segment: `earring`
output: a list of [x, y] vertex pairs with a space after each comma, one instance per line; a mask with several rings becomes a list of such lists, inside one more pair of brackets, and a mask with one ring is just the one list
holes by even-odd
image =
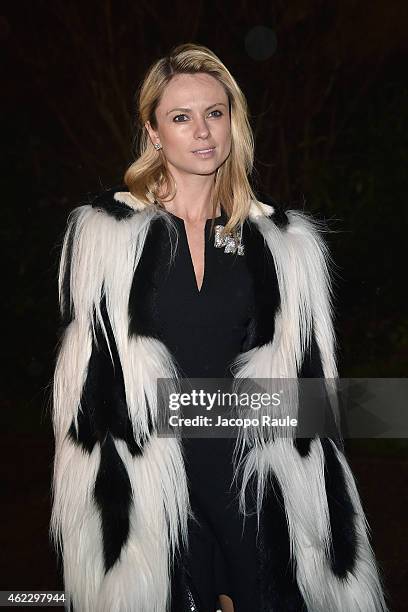
[[162, 148], [162, 147], [161, 143], [155, 143], [154, 146], [155, 149], [158, 150]]

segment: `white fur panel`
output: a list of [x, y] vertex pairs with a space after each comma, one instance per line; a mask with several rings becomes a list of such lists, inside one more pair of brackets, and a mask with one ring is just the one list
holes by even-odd
[[272, 216], [275, 210], [273, 206], [266, 204], [256, 200], [252, 200], [250, 206], [249, 213], [249, 217], [254, 220], [260, 217], [267, 216]]
[[177, 440], [152, 437], [147, 446], [143, 457], [132, 458], [125, 443], [117, 439], [115, 445], [128, 473], [131, 485], [133, 502], [130, 515], [130, 534], [119, 559], [107, 574], [101, 585], [95, 610], [106, 612], [164, 612], [169, 601], [170, 567], [172, 553], [177, 545], [180, 533], [183, 540], [187, 542], [187, 515], [189, 504], [187, 487], [181, 451]]
[[[308, 268], [305, 264], [305, 255], [302, 241], [292, 239], [292, 235], [286, 231], [281, 230], [267, 218], [263, 218], [258, 221], [258, 226], [273, 256], [277, 275], [281, 304], [281, 311], [284, 324], [285, 341], [287, 346], [291, 348], [295, 358], [297, 370], [301, 365], [305, 346], [307, 346], [310, 335], [312, 323], [312, 307], [310, 289], [310, 277]], [[287, 372], [286, 376], [297, 375], [297, 372]], [[317, 277], [314, 282], [322, 282]]]
[[[252, 215], [274, 259], [281, 301], [281, 314], [283, 319], [285, 335], [284, 341], [294, 352], [298, 370], [303, 360], [304, 349], [309, 343], [312, 324], [314, 325], [318, 345], [322, 355], [322, 363], [325, 375], [328, 379], [338, 377], [335, 361], [335, 339], [332, 322], [333, 309], [332, 300], [332, 284], [329, 267], [330, 255], [319, 230], [319, 223], [304, 213], [288, 210], [286, 212], [289, 222], [287, 229], [282, 230], [265, 215]], [[293, 372], [285, 372], [286, 376], [298, 375]]]
[[363, 510], [353, 474], [345, 457], [337, 448], [335, 444], [331, 442], [337, 457], [341, 464], [345, 478], [347, 488], [353, 506], [356, 513], [355, 522], [357, 533], [357, 560], [355, 572], [348, 577], [348, 583], [342, 583], [342, 590], [337, 590], [337, 582], [335, 582], [333, 590], [338, 599], [338, 610], [349, 612], [356, 610], [360, 612], [387, 612], [388, 608], [385, 602], [381, 583], [373, 551], [369, 541], [369, 526]]
[[146, 204], [142, 202], [136, 198], [129, 192], [116, 192], [113, 196], [115, 200], [128, 206], [132, 208], [136, 211], [140, 211], [146, 209]]
[[[316, 339], [322, 354], [322, 359], [325, 376], [336, 376], [334, 336], [332, 322], [332, 309], [330, 301], [330, 277], [326, 261], [327, 249], [312, 221], [303, 214], [288, 210], [289, 227], [285, 230], [280, 230], [273, 221], [264, 215], [255, 218], [255, 222], [265, 241], [274, 259], [280, 297], [280, 310], [270, 315], [275, 317], [275, 328], [273, 341], [267, 345], [238, 355], [231, 368], [235, 378], [269, 378], [271, 388], [275, 378], [296, 380], [304, 359], [306, 348], [310, 346], [313, 325], [316, 331]], [[245, 446], [262, 446], [263, 442], [271, 437], [271, 432], [264, 429], [247, 428], [239, 433], [235, 451], [235, 457], [241, 456]], [[296, 388], [293, 383], [288, 389], [290, 393], [285, 405], [287, 415], [296, 418], [298, 412]], [[292, 432], [288, 428], [277, 431], [277, 435], [289, 436]], [[274, 417], [279, 417], [275, 410]], [[277, 290], [271, 286], [270, 291]]]
[[188, 491], [181, 447], [178, 440], [152, 437], [142, 457], [132, 457], [124, 441], [116, 440], [115, 446], [125, 466], [130, 480], [132, 495], [129, 536], [118, 560], [105, 576], [101, 520], [93, 495], [95, 483], [100, 463], [100, 447], [97, 443], [90, 455], [68, 438], [62, 444], [54, 465], [53, 505], [50, 530], [55, 545], [63, 554], [64, 584], [67, 594], [72, 600], [75, 610], [86, 612], [103, 611], [163, 612], [170, 597], [169, 587], [171, 559], [180, 539], [187, 545], [187, 520], [189, 509]]
[[333, 291], [330, 267], [333, 263], [328, 248], [319, 231], [319, 223], [304, 213], [297, 211], [287, 211], [289, 222], [287, 232], [293, 242], [296, 252], [301, 258], [303, 273], [306, 277], [310, 295], [310, 300], [312, 305], [313, 321], [316, 339], [321, 355], [324, 374], [327, 378], [337, 378], [336, 355], [336, 341], [332, 323], [333, 315]]
[[[61, 370], [67, 374], [69, 366], [69, 355], [81, 355], [85, 347], [89, 348], [88, 328], [94, 333], [94, 312], [103, 332], [109, 348], [109, 343], [100, 308], [101, 296], [105, 294], [108, 315], [120, 355], [125, 356], [128, 344], [128, 329], [129, 325], [128, 304], [130, 290], [135, 270], [142, 254], [147, 233], [152, 216], [151, 212], [139, 213], [126, 220], [119, 221], [102, 210], [86, 205], [75, 208], [70, 215], [61, 256], [59, 282], [61, 309], [63, 308], [63, 284], [66, 270], [70, 268], [70, 296], [74, 312], [76, 329], [75, 342], [66, 347], [67, 358]], [[69, 238], [73, 233], [71, 261], [67, 263]], [[145, 427], [138, 435], [144, 435]], [[144, 423], [146, 419], [141, 418], [139, 423]], [[80, 361], [83, 368], [84, 360]], [[76, 396], [75, 401], [80, 401]]]
[[[273, 418], [298, 418], [298, 391], [294, 355], [288, 342], [289, 338], [284, 332], [282, 314], [279, 310], [275, 317], [275, 328], [273, 341], [240, 354], [232, 364], [231, 369], [234, 376], [232, 392], [238, 393], [265, 392], [271, 396], [275, 393], [279, 393], [283, 400], [280, 405], [262, 409], [262, 415], [267, 413]], [[287, 427], [263, 427], [261, 419], [258, 427], [239, 428], [234, 451], [234, 461], [238, 470], [239, 468], [245, 448], [263, 448], [265, 442], [275, 438], [292, 436], [292, 430]], [[237, 409], [238, 416], [248, 417], [248, 410]], [[251, 388], [252, 382], [256, 378], [256, 388]], [[259, 498], [258, 513], [261, 507]], [[288, 371], [291, 375], [287, 375]]]
[[93, 499], [93, 492], [100, 461], [100, 445], [96, 445], [90, 455], [67, 437], [56, 453], [54, 465], [53, 492], [53, 503], [50, 528], [51, 535], [56, 547], [63, 554], [64, 588], [68, 595], [72, 597], [74, 609], [83, 612], [92, 612], [97, 609], [96, 604], [99, 590], [104, 574], [104, 568], [101, 524], [99, 514]]
[[[138, 213], [128, 219], [119, 221], [102, 210], [86, 205], [75, 208], [69, 216], [69, 229], [66, 235], [67, 241], [70, 228], [74, 228], [74, 236], [72, 252], [70, 277], [71, 299], [74, 307], [75, 317], [93, 322], [93, 308], [104, 330], [100, 309], [100, 301], [104, 287], [110, 288], [107, 294], [107, 303], [108, 313], [111, 314], [112, 308], [120, 306], [120, 316], [127, 315], [127, 303], [134, 271], [140, 258], [152, 213]], [[61, 263], [60, 282], [61, 288], [65, 267], [66, 248], [64, 243]]]
[[[258, 498], [263, 499], [266, 484], [272, 473], [276, 476], [282, 491], [290, 538], [291, 556], [296, 562], [296, 575], [298, 584], [308, 609], [315, 612], [383, 612], [387, 610], [382, 591], [374, 556], [368, 540], [366, 521], [352, 474], [346, 460], [333, 444], [337, 456], [341, 462], [355, 512], [358, 542], [357, 558], [354, 573], [349, 573], [346, 580], [339, 579], [332, 571], [328, 556], [331, 540], [330, 525], [324, 475], [324, 455], [320, 440], [312, 440], [309, 456], [301, 457], [293, 445], [293, 441], [280, 439], [273, 443], [269, 443], [262, 449], [250, 450], [243, 472], [243, 490], [254, 473], [258, 474]], [[242, 490], [240, 500], [241, 511], [245, 509], [245, 500]]]
[[80, 406], [81, 393], [86, 380], [87, 370], [92, 348], [92, 341], [89, 323], [81, 318], [71, 322], [64, 331], [57, 359], [53, 382], [53, 423], [56, 447], [57, 454], [73, 420], [76, 426], [78, 413]]
[[128, 338], [126, 322], [117, 321], [113, 310], [112, 317], [124, 379], [128, 409], [136, 441], [141, 445], [149, 437], [148, 420], [149, 413], [154, 426], [157, 422], [158, 410], [158, 401], [157, 382], [158, 378], [169, 379], [166, 384], [168, 393], [177, 390], [177, 378], [178, 374], [176, 366], [168, 349], [161, 341], [150, 337], [139, 336]]
[[[318, 231], [318, 226], [303, 213], [295, 211], [287, 211], [289, 224], [286, 230], [279, 229], [273, 221], [265, 216], [256, 217], [255, 222], [265, 241], [274, 259], [280, 296], [280, 309], [275, 315], [275, 329], [273, 341], [267, 345], [238, 355], [231, 368], [236, 379], [244, 378], [297, 379], [305, 354], [305, 349], [310, 346], [312, 329], [315, 329], [317, 343], [321, 353], [323, 370], [330, 388], [333, 382], [329, 377], [337, 378], [337, 371], [335, 361], [335, 341], [332, 322], [331, 281], [327, 263], [328, 255], [327, 248]], [[263, 441], [268, 441], [264, 432], [249, 428], [240, 432], [236, 446], [235, 457], [241, 456], [245, 445], [262, 447]], [[297, 393], [293, 392], [285, 405], [290, 416], [296, 417], [298, 411], [297, 400]], [[336, 420], [337, 413], [335, 396], [329, 394]], [[277, 431], [278, 435], [290, 435], [287, 427], [285, 431]], [[271, 286], [270, 291], [277, 290]]]

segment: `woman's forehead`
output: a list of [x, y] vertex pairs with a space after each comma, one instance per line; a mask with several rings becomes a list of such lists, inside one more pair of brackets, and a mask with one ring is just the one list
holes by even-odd
[[186, 74], [176, 75], [166, 86], [161, 97], [161, 101], [160, 106], [165, 106], [171, 104], [186, 108], [201, 107], [205, 107], [218, 102], [226, 104], [227, 96], [223, 86], [215, 77], [204, 73], [199, 73], [195, 74]]

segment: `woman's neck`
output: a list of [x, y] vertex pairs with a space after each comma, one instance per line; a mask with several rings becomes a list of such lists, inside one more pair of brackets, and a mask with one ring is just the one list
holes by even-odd
[[[176, 186], [176, 194], [172, 200], [161, 201], [163, 206], [166, 210], [190, 223], [200, 223], [212, 217], [213, 211], [211, 205], [214, 183], [193, 181], [177, 181]], [[216, 208], [215, 216], [221, 215], [221, 207], [219, 201]], [[199, 177], [203, 179], [209, 177]]]

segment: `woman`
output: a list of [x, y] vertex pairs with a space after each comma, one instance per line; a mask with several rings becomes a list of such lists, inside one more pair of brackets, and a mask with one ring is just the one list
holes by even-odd
[[212, 612], [216, 609], [239, 612], [285, 611], [342, 612], [386, 610], [357, 489], [338, 442], [328, 438], [305, 439], [239, 430], [237, 438], [196, 439], [158, 436], [157, 379], [203, 378], [248, 379], [337, 378], [327, 251], [316, 225], [303, 213], [279, 210], [254, 195], [249, 182], [253, 159], [253, 143], [244, 95], [222, 62], [206, 47], [186, 43], [150, 67], [139, 92], [140, 155], [125, 173], [124, 186], [104, 193], [71, 213], [61, 256], [59, 287], [64, 331], [55, 372], [53, 417], [56, 443], [51, 534], [63, 557], [65, 590], [74, 611]]

